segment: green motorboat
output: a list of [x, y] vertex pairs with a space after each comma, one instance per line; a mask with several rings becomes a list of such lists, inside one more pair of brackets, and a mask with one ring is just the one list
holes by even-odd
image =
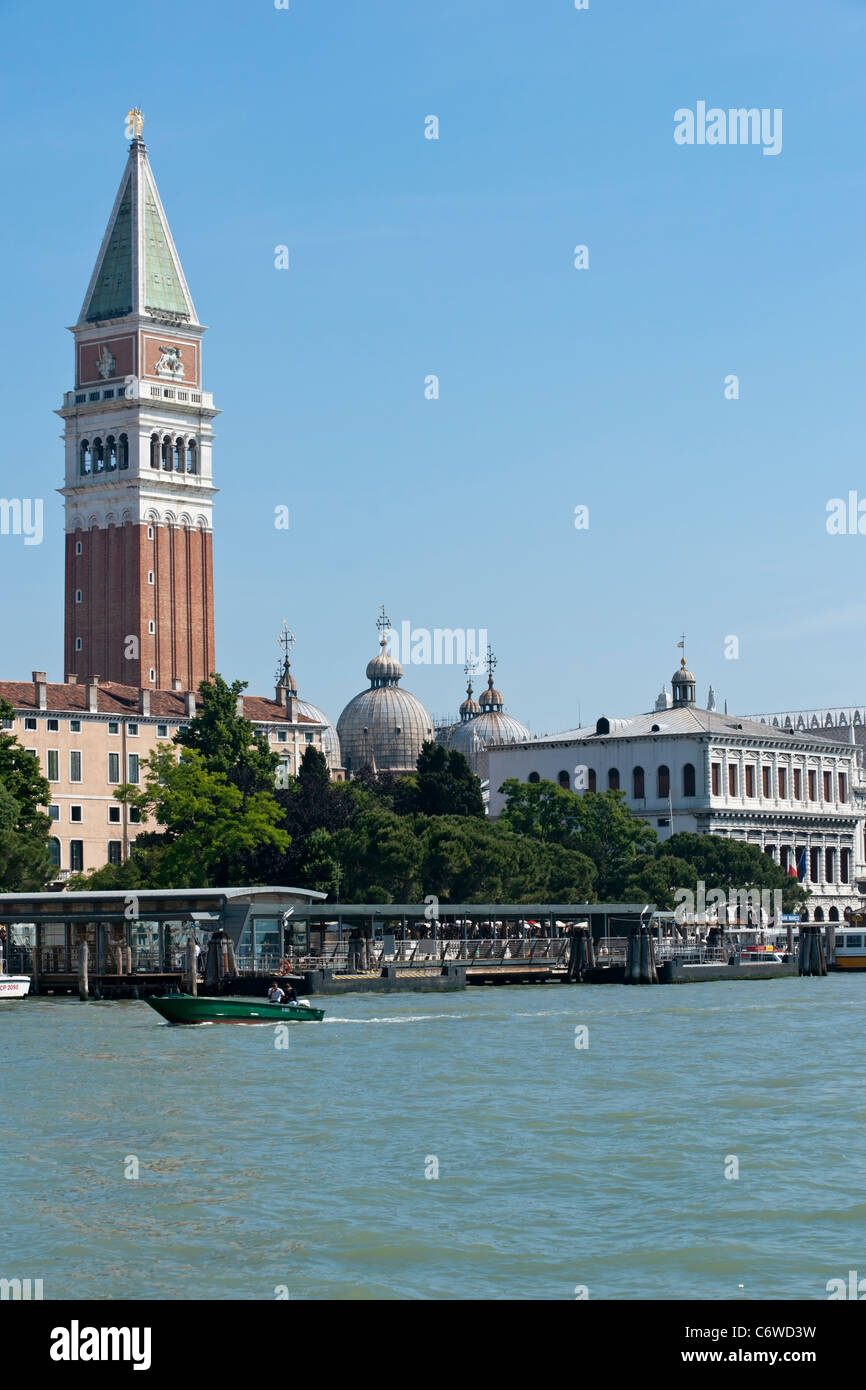
[[205, 997], [183, 994], [149, 997], [146, 1002], [170, 1024], [226, 1023], [249, 1024], [270, 1022], [307, 1021], [322, 1021], [325, 1011], [312, 1007], [304, 1002], [277, 1004], [255, 998]]

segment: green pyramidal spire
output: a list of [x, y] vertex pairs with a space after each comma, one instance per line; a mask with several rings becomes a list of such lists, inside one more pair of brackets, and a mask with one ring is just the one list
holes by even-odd
[[196, 314], [148, 160], [145, 143], [137, 136], [130, 145], [129, 157], [79, 318], [79, 325], [138, 314], [172, 322], [198, 324]]

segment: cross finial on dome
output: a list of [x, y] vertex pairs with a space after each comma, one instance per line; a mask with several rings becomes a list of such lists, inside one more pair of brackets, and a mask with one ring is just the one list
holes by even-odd
[[380, 632], [380, 645], [385, 647], [388, 639], [386, 634], [391, 630], [392, 626], [390, 618], [386, 615], [384, 603], [379, 606], [380, 611], [380, 615], [376, 623], [377, 628]]
[[493, 673], [498, 663], [490, 644], [487, 648], [486, 663], [488, 674], [488, 684], [492, 689], [493, 683]]
[[290, 656], [296, 640], [293, 633], [289, 630], [287, 621], [284, 620], [277, 642], [283, 654], [281, 662], [277, 672], [277, 683], [287, 686], [294, 683], [290, 673]]

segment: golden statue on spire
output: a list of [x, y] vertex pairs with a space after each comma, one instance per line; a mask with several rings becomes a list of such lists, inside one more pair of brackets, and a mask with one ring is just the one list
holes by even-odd
[[126, 117], [126, 138], [131, 139], [135, 139], [140, 138], [143, 126], [144, 118], [140, 108], [135, 107], [129, 110]]

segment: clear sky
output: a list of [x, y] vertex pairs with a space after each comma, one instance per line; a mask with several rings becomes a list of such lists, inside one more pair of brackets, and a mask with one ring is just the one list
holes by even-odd
[[[214, 453], [217, 667], [263, 694], [272, 687], [283, 618], [297, 635], [293, 666], [302, 693], [336, 719], [376, 650], [377, 605], [416, 628], [487, 628], [507, 708], [537, 733], [646, 709], [676, 666], [681, 631], [703, 704], [709, 682], [737, 713], [865, 702], [866, 535], [828, 535], [827, 501], [866, 493], [864, 461], [864, 0], [592, 0], [583, 12], [570, 0], [301, 0], [277, 11], [272, 0], [176, 0], [169, 6], [1, 2], [2, 23], [3, 495], [45, 498], [44, 543], [0, 535], [0, 675], [17, 680], [39, 667], [61, 681], [63, 590], [61, 396], [74, 383], [71, 335], [125, 163], [124, 113], [135, 103], [145, 111], [144, 139], [199, 316], [206, 324], [205, 383], [221, 410]], [[782, 147], [675, 143], [675, 111], [698, 106], [782, 109]], [[457, 708], [465, 680], [459, 667], [407, 665], [404, 682], [435, 714]], [[289, 245], [291, 269], [274, 269], [274, 247]], [[276, 506], [289, 506], [290, 530], [274, 529]], [[574, 269], [575, 245], [589, 247], [589, 269]], [[739, 400], [724, 398], [727, 375], [739, 376]], [[424, 399], [428, 375], [439, 376], [439, 399]], [[589, 529], [574, 529], [578, 505], [589, 507]], [[427, 116], [439, 117], [439, 140], [425, 139]], [[738, 637], [739, 659], [725, 659], [726, 637]]]

